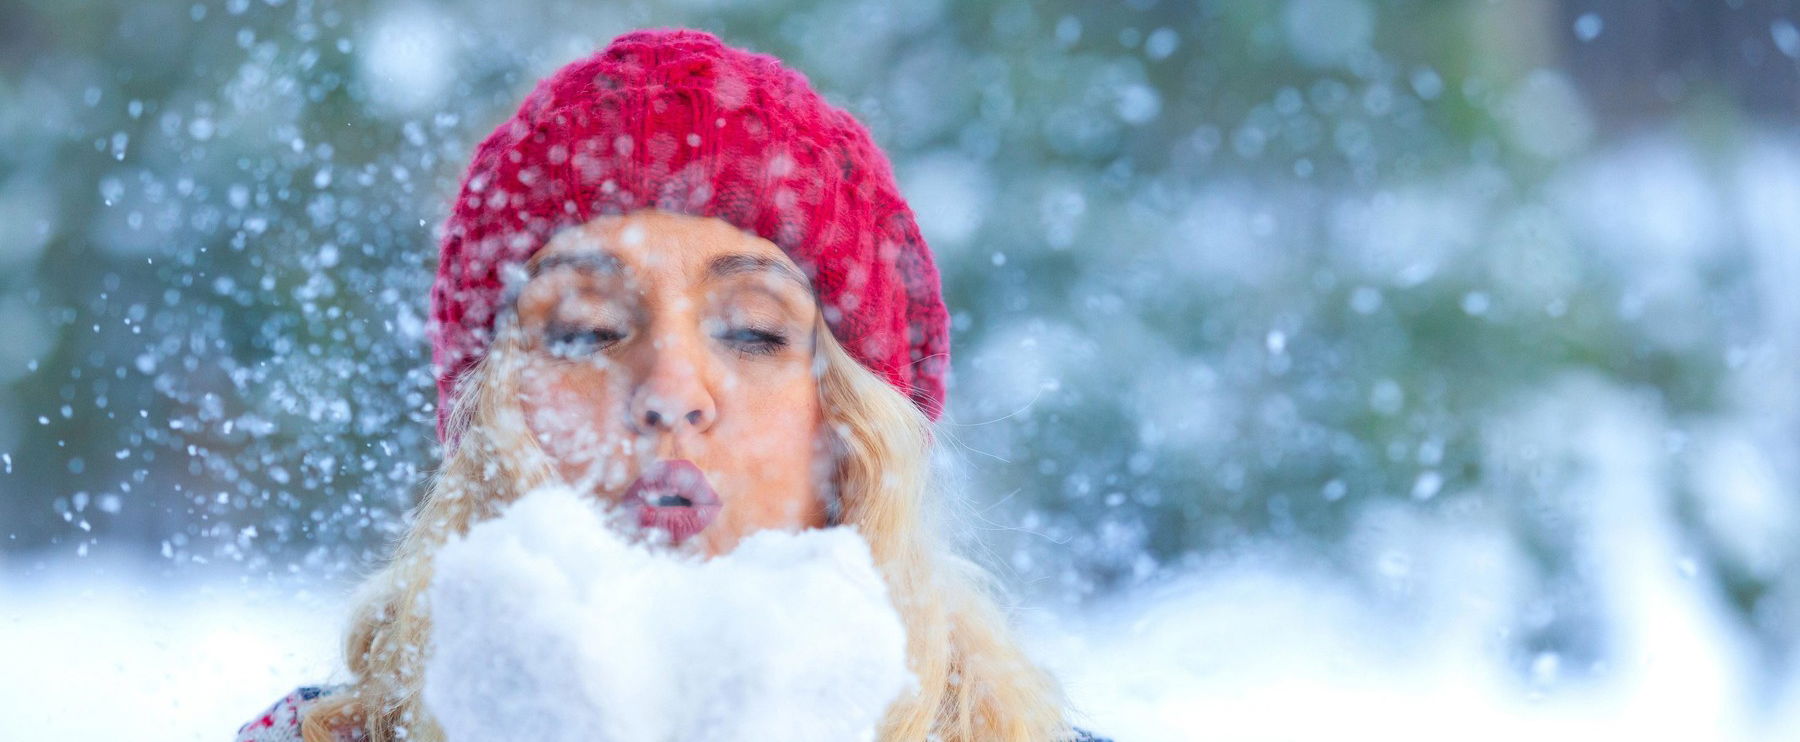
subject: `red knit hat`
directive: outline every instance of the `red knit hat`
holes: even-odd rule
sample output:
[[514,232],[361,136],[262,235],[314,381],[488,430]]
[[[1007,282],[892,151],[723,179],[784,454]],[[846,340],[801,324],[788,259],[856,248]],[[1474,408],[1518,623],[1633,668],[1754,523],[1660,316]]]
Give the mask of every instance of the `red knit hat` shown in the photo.
[[432,289],[430,333],[439,394],[438,437],[443,441],[456,378],[485,354],[500,300],[504,266],[522,263],[560,229],[599,216],[649,208],[718,218],[780,246],[813,279],[829,328],[854,358],[904,392],[933,420],[944,406],[949,344],[938,271],[884,156],[854,117],[824,101],[800,74],[773,57],[728,47],[708,32],[680,29],[634,31],[539,82],[515,114],[479,144],[443,233],[440,262]]

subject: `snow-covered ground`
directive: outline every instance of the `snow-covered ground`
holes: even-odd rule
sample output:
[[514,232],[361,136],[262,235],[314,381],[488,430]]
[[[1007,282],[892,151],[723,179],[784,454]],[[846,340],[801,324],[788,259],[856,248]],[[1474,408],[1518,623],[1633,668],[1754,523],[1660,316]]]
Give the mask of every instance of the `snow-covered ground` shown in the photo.
[[[1744,683],[1743,651],[1691,583],[1672,570],[1639,574],[1620,588],[1633,603],[1625,618],[1631,658],[1596,680],[1547,689],[1514,679],[1494,657],[1484,621],[1493,607],[1468,599],[1474,591],[1457,589],[1432,622],[1396,617],[1326,578],[1288,570],[1248,567],[1186,576],[1086,615],[1037,617],[1027,632],[1038,655],[1059,670],[1087,725],[1123,741],[1380,739],[1385,740],[1784,740],[1800,736],[1800,715],[1758,711],[1771,705]],[[218,740],[295,685],[332,678],[341,612],[340,595],[195,580],[173,580],[86,561],[69,561],[26,572],[11,564],[0,576],[0,707],[0,740]],[[1492,559],[1491,543],[1440,536],[1428,557],[1469,568]],[[1554,659],[1539,659],[1533,676],[1556,674]],[[1627,537],[1648,550],[1654,538]]]
[[[1782,666],[1759,652],[1705,573],[1694,568],[1691,546],[1674,519],[1662,421],[1653,404],[1592,377],[1574,375],[1546,388],[1540,400],[1492,422],[1498,439],[1520,437],[1537,442],[1539,453],[1580,463],[1559,496],[1582,504],[1573,510],[1601,630],[1601,658],[1579,663],[1547,650],[1518,663],[1516,632],[1527,561],[1493,509],[1371,509],[1363,514],[1373,591],[1269,557],[1171,579],[1104,610],[1077,617],[1048,617],[1029,631],[1047,662],[1056,667],[1092,726],[1126,740],[1599,740],[1800,740],[1800,682],[1772,677],[1769,668]],[[1719,483],[1718,499],[1758,500],[1764,496],[1740,475]]]
[[[1708,633],[1658,636],[1668,667],[1642,667],[1584,688],[1550,696],[1509,680],[1477,650],[1433,636],[1414,647],[1377,613],[1338,588],[1294,574],[1245,572],[1194,576],[1100,614],[1058,618],[1032,632],[1039,654],[1056,665],[1089,726],[1123,741],[1380,739],[1385,740],[1785,740],[1800,734],[1794,714],[1759,721],[1748,692],[1718,678],[1714,660],[1730,657],[1724,637]],[[27,576],[8,571],[0,585],[0,653],[9,671],[0,675],[0,740],[224,740],[241,723],[296,685],[327,678],[336,661],[337,615],[329,601],[265,595],[245,599],[232,584],[137,582],[75,562]]]
[[227,740],[241,724],[299,684],[325,679],[336,661],[338,637],[342,624],[342,590],[242,584],[233,580],[165,576],[166,565],[143,565],[93,557],[36,565],[20,562],[0,563],[0,683],[0,740]]
[[[1750,641],[1704,570],[1697,570],[1665,494],[1671,486],[1661,414],[1634,395],[1591,377],[1574,376],[1547,387],[1541,399],[1492,422],[1497,441],[1519,436],[1537,442],[1537,453],[1579,462],[1560,495],[1582,504],[1569,528],[1579,536],[1601,632],[1599,658],[1578,659],[1547,651],[1519,660],[1515,635],[1527,562],[1493,509],[1371,507],[1361,515],[1370,579],[1354,580],[1268,555],[1154,580],[1150,587],[1069,616],[1023,611],[1025,635],[1036,654],[1060,674],[1086,726],[1124,741],[1377,739],[1386,740],[1788,740],[1800,738],[1800,688]],[[0,567],[0,740],[217,740],[296,685],[333,679],[347,586],[219,579],[189,570],[170,575],[95,555],[56,563],[0,563]],[[1714,499],[1780,499],[1752,478],[1726,477]]]

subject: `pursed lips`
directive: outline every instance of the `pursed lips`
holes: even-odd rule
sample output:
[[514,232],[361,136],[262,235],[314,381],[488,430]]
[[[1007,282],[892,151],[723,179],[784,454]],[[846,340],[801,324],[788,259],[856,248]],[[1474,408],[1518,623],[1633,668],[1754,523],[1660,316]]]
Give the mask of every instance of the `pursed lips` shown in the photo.
[[678,545],[698,534],[715,521],[722,506],[720,499],[707,481],[703,473],[693,462],[685,460],[661,460],[653,463],[628,487],[623,498],[625,503],[637,502],[639,527],[666,533],[671,543]]

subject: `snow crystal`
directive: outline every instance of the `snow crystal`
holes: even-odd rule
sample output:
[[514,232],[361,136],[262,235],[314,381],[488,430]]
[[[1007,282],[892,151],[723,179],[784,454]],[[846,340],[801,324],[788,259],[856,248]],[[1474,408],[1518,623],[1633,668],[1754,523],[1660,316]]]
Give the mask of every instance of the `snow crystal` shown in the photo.
[[1432,68],[1428,66],[1416,68],[1411,77],[1411,84],[1415,93],[1423,100],[1433,100],[1443,93],[1444,84],[1440,75]]
[[1771,24],[1770,34],[1778,49],[1785,55],[1791,58],[1800,58],[1800,29],[1797,29],[1793,23],[1785,19],[1779,19]]
[[1151,32],[1145,41],[1144,48],[1146,55],[1153,60],[1160,60],[1168,57],[1178,48],[1180,40],[1179,35],[1172,29],[1163,26]]
[[937,255],[952,255],[966,247],[990,212],[995,185],[991,176],[983,166],[969,158],[947,153],[919,158],[902,172],[903,187],[915,209],[920,229]]
[[1579,39],[1584,42],[1592,41],[1600,35],[1604,29],[1604,21],[1599,15],[1591,12],[1582,14],[1574,23],[1574,32]]
[[1116,109],[1120,118],[1129,124],[1144,124],[1154,119],[1161,111],[1161,98],[1154,88],[1140,83],[1132,83],[1119,89],[1117,95]]
[[371,91],[371,102],[386,112],[401,114],[423,111],[442,101],[454,77],[453,40],[441,22],[441,16],[422,6],[400,5],[388,9],[370,26],[362,44],[368,51],[361,57],[360,74]]
[[852,529],[836,528],[799,533],[764,531],[745,539],[733,553],[704,562],[628,542],[608,528],[599,509],[568,488],[550,487],[529,493],[497,518],[478,525],[440,550],[428,596],[433,615],[432,649],[423,698],[451,740],[869,740],[889,703],[915,682],[904,664],[904,632],[863,539]]

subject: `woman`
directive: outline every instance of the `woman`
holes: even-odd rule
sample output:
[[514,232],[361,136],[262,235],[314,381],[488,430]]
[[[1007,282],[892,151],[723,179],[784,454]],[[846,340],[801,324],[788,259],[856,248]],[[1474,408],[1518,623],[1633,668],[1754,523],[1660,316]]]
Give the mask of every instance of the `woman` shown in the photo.
[[867,539],[907,631],[907,661],[920,686],[891,705],[878,733],[882,740],[1031,741],[1092,738],[1069,726],[1057,685],[1015,645],[977,567],[951,554],[937,532],[926,476],[931,426],[944,402],[949,340],[936,269],[884,158],[854,118],[824,102],[800,76],[770,57],[732,49],[703,31],[661,30],[632,32],[545,79],[477,150],[446,228],[431,305],[444,459],[391,565],[370,580],[347,642],[347,661],[357,680],[347,687],[300,689],[240,730],[248,740],[433,740],[442,737],[419,694],[430,617],[424,601],[434,548],[540,483],[561,482],[633,511],[642,534],[698,554],[718,556],[754,531],[854,524]]

